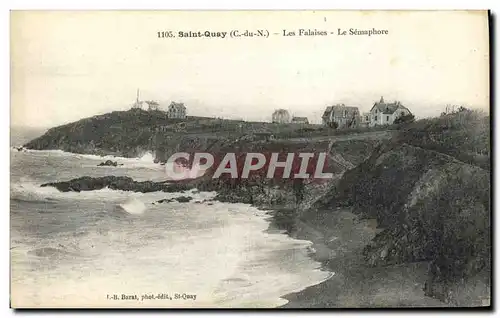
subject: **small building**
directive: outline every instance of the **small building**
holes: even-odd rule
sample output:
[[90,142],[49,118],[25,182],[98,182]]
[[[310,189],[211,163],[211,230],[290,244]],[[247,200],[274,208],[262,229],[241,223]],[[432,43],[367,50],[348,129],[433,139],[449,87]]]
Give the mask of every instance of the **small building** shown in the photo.
[[159,103],[155,101],[151,100],[147,101],[144,102],[148,105],[148,111],[152,111],[160,109],[159,108]]
[[132,108],[132,109],[136,109],[149,110],[149,104],[145,101],[141,101],[139,92],[140,93],[139,89],[137,89],[136,96],[136,100],[133,105]]
[[278,124],[290,123],[291,116],[290,115],[288,111],[284,109],[278,109],[274,111],[272,115],[272,123],[280,123]]
[[186,117],[186,108],[184,104],[183,103],[171,102],[172,103],[168,106],[167,113],[167,118],[185,119]]
[[370,126],[370,122],[371,114],[368,112],[366,112],[361,115],[360,124],[361,127],[368,127]]
[[149,109],[148,104],[144,101],[137,101],[133,104],[132,108],[134,109],[138,109],[147,110]]
[[301,124],[309,124],[308,118],[306,117],[293,117],[292,119],[292,123]]
[[323,124],[331,127],[342,128],[351,128],[359,126],[360,122],[360,115],[358,107],[346,106],[343,104],[338,104],[336,105],[327,107],[322,117]]
[[394,123],[395,119],[404,115],[411,114],[410,110],[404,106],[398,101],[390,103],[385,103],[383,95],[379,101],[374,103],[373,107],[370,111],[370,121],[369,126],[371,127],[379,125],[389,125]]

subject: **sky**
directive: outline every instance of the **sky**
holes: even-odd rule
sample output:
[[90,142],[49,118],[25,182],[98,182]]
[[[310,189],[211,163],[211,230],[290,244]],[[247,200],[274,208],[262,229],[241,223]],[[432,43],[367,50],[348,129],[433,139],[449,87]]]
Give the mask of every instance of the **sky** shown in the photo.
[[[340,103],[359,107],[361,112],[369,111],[374,102],[383,96],[385,101],[400,101],[419,118],[438,115],[445,109],[446,104],[459,104],[474,108],[489,110],[489,47],[487,12],[443,11],[392,12],[372,11],[276,11],[240,12],[194,11],[189,12],[149,11],[19,11],[11,13],[11,126],[49,127],[116,110],[127,110],[133,105],[139,87],[141,100],[158,100],[165,109],[172,100],[186,103],[188,115],[209,116],[249,120],[269,121],[275,108],[286,108],[294,116],[307,116],[312,123],[320,123],[323,111],[329,105]],[[199,31],[230,32],[230,30],[267,30],[271,35],[267,38],[168,38],[158,38],[158,31]],[[335,32],[339,29],[387,29],[389,34],[381,36],[282,36],[283,30],[298,32],[299,28]]]

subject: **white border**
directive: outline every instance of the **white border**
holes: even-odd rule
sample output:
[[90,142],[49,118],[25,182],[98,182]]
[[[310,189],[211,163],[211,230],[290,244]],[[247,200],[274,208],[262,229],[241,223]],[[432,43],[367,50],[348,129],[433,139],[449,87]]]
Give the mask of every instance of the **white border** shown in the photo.
[[153,10],[164,9],[178,10],[182,9],[197,10],[195,9],[222,10],[232,10],[241,9],[248,10],[253,9],[257,10],[261,9],[286,10],[303,10],[322,9],[326,10],[337,9],[367,10],[372,9],[385,9],[390,10],[403,9],[426,10],[449,9],[447,10],[468,9],[487,9],[495,7],[496,0],[485,0],[467,1],[463,0],[447,1],[434,0],[404,1],[398,2],[394,1],[344,0],[334,2],[315,0],[293,0],[274,2],[268,0],[238,1],[229,1],[213,0],[209,2],[198,0],[168,1],[152,0],[130,1],[111,1],[101,0],[75,1],[62,1],[47,0],[42,2],[34,0],[17,0],[10,3],[6,3],[8,9],[24,10],[43,9],[56,9],[60,10],[67,9],[108,9],[112,10],[121,9],[149,9]]
[[[448,9],[491,9],[493,13],[500,14],[500,1],[496,0],[445,1],[429,0],[401,1],[393,1],[347,0],[334,2],[330,1],[306,0],[301,1],[295,0],[282,1],[273,3],[268,0],[236,1],[228,1],[214,0],[207,2],[200,0],[159,1],[143,0],[134,2],[128,1],[109,1],[99,0],[75,1],[71,2],[62,0],[54,1],[18,0],[20,1],[2,1],[0,5],[2,17],[1,22],[2,47],[0,51],[2,62],[2,73],[1,97],[3,102],[1,108],[2,114],[0,118],[4,132],[1,136],[1,149],[6,152],[2,155],[3,176],[1,180],[1,197],[4,208],[3,213],[3,227],[1,243],[3,281],[0,300],[2,300],[1,317],[13,316],[14,312],[9,309],[9,220],[9,181],[10,171],[6,169],[9,162],[9,132],[10,104],[9,97],[10,91],[9,80],[9,10],[19,10],[48,9],[67,10],[90,9],[94,10],[139,9],[146,10],[151,9],[172,9],[176,10],[185,9],[233,10],[272,9],[298,10],[303,9],[393,9],[441,10]],[[337,317],[367,313],[384,317],[387,312],[357,312],[333,311],[321,313]],[[468,315],[457,312],[444,312],[426,312],[429,316],[440,317],[451,314],[461,316]],[[396,311],[390,313],[395,316],[411,316],[423,314],[423,312]],[[59,317],[73,317],[79,314],[75,312],[65,312]],[[306,312],[286,312],[293,316],[301,317]],[[88,313],[95,317],[104,317],[105,313]],[[495,219],[495,230],[500,228],[498,215]],[[495,254],[498,258],[498,245],[496,239],[494,243]],[[119,317],[127,313],[119,312],[108,315]],[[496,67],[494,71],[498,74],[498,54],[496,54]],[[144,312],[134,312],[132,316],[143,316]],[[182,314],[185,318],[196,314],[190,312]],[[495,274],[498,275],[498,259],[495,265]],[[498,112],[496,112],[495,121],[500,123]],[[494,197],[499,198],[498,189],[494,192]],[[181,313],[169,312],[168,315],[180,315]],[[494,91],[498,91],[498,83],[495,83]],[[499,140],[498,131],[495,135],[495,141]],[[262,316],[270,316],[273,314],[268,312]],[[159,316],[167,313],[153,313]],[[210,315],[219,315],[218,311]],[[229,316],[239,314],[232,312]],[[496,283],[494,290],[498,291]],[[495,29],[496,40],[498,33]],[[496,25],[499,23],[497,16]],[[31,316],[39,315],[31,313]],[[495,172],[495,182],[497,176]]]

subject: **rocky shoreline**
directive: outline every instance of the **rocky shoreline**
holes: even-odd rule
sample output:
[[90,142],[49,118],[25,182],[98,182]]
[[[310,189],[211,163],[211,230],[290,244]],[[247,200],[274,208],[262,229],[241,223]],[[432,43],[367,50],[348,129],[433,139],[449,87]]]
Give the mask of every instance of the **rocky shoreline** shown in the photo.
[[[332,307],[381,306],[489,306],[491,266],[489,139],[489,119],[472,111],[433,119],[419,121],[400,131],[390,140],[374,140],[365,135],[360,139],[323,139],[301,142],[284,140],[265,143],[213,141],[201,138],[194,140],[174,139],[164,148],[157,148],[156,158],[161,162],[169,153],[178,151],[249,152],[266,152],[326,151],[330,154],[327,168],[337,177],[326,183],[289,183],[282,180],[250,179],[212,179],[210,171],[202,178],[177,182],[137,182],[130,178],[109,176],[97,178],[84,177],[67,181],[47,183],[41,186],[52,186],[61,191],[88,191],[106,188],[127,191],[150,192],[181,192],[196,188],[200,191],[217,191],[216,200],[225,202],[246,203],[270,211],[273,227],[286,231],[290,236],[314,241],[316,252],[313,256],[337,274],[328,281],[286,298],[294,299],[287,307],[311,307],[310,299],[319,299],[314,303]],[[383,289],[392,281],[388,274],[399,276],[400,292],[410,291],[417,298],[390,303],[370,298],[377,293],[369,284],[376,285]],[[339,298],[346,290],[339,290],[338,285],[350,288],[367,297],[362,302]],[[48,142],[51,135],[60,135],[57,130],[52,130],[49,135],[34,142],[36,149],[61,145]],[[340,237],[353,244],[340,244],[343,249],[337,249]],[[95,151],[80,144],[72,145],[81,150]],[[372,294],[358,290],[364,285]],[[440,302],[433,305],[429,298]],[[130,148],[133,154],[139,148]],[[337,236],[331,229],[343,234]],[[336,223],[345,224],[340,229]],[[367,226],[374,221],[376,226]]]
[[[351,278],[346,274],[349,268],[355,267],[367,273],[377,273],[378,277],[384,277],[384,268],[389,272],[397,268],[414,268],[417,272],[408,275],[417,279],[420,290],[411,289],[420,299],[407,300],[407,306],[433,303],[423,296],[428,296],[439,300],[441,306],[465,306],[482,304],[481,300],[488,297],[489,289],[471,292],[472,285],[477,286],[477,277],[489,272],[489,192],[485,191],[489,183],[489,171],[461,162],[447,155],[404,144],[387,143],[379,146],[366,160],[327,183],[312,183],[300,185],[300,196],[295,183],[267,183],[256,180],[211,179],[210,174],[199,179],[179,182],[138,182],[128,177],[83,177],[67,181],[42,184],[43,187],[52,186],[63,192],[99,190],[106,187],[117,190],[143,192],[182,192],[196,188],[200,191],[217,191],[215,199],[222,202],[246,203],[265,210],[271,210],[272,227],[286,231],[290,236],[312,241],[320,252],[313,256],[331,271],[341,272],[345,279],[359,279],[359,274],[351,273]],[[359,241],[344,252],[344,261],[326,255],[338,253],[329,243],[334,227],[339,231],[360,231],[357,236],[347,235],[346,241]],[[339,298],[337,287],[329,291],[322,291],[322,297],[330,295],[326,302],[331,305],[333,300]],[[332,219],[338,219],[340,214],[353,220],[339,219],[346,224],[344,229],[340,229]],[[370,220],[376,222],[378,228],[359,228],[358,224],[365,223]],[[464,252],[456,254],[458,244]],[[294,304],[300,307],[303,303],[299,301]],[[403,301],[393,306],[404,306]],[[378,189],[387,189],[382,194]],[[310,235],[311,228],[316,234]],[[293,302],[286,306],[294,306]],[[325,282],[326,286],[333,283]]]

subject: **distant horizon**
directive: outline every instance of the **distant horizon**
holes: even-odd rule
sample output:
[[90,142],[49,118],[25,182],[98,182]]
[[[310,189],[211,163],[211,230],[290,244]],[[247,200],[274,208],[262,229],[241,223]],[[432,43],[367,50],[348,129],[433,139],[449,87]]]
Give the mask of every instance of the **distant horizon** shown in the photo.
[[[136,90],[141,89],[141,100],[180,101],[186,103],[188,115],[209,116],[268,122],[274,109],[285,108],[294,116],[308,117],[311,123],[320,123],[323,111],[328,105],[343,104],[358,107],[361,113],[366,112],[382,95],[386,101],[400,101],[418,118],[438,116],[448,104],[463,105],[468,108],[489,109],[489,53],[487,12],[448,11],[422,12],[373,11],[368,13],[355,11],[115,11],[12,11],[11,16],[11,123],[34,127],[54,127],[108,112],[128,110],[136,99]],[[160,38],[157,31],[170,26],[176,31],[198,30],[223,31],[254,29],[264,29],[278,33],[299,28],[335,31],[339,28],[386,29],[389,34],[382,36],[323,37],[319,36],[288,36],[276,35],[269,38]]]
[[[296,115],[288,109],[284,107],[278,107],[271,110],[268,116],[269,120],[262,120],[250,118],[243,118],[228,114],[227,116],[211,116],[202,112],[201,114],[197,113],[189,113],[189,105],[181,99],[165,101],[150,99],[144,99],[140,101],[149,100],[153,100],[159,103],[159,111],[165,111],[171,102],[183,102],[187,108],[187,117],[191,116],[196,117],[221,118],[227,120],[242,120],[250,122],[266,122],[271,123],[271,114],[277,109],[284,109],[289,111],[292,117],[307,117],[311,125],[312,124],[321,125],[321,116],[315,121],[313,117],[304,115]],[[22,124],[12,124],[11,122],[10,128],[22,128],[43,129],[47,129],[72,123],[85,119],[118,111],[127,111],[132,109],[132,102],[128,109],[123,107],[102,112],[61,123],[50,126],[37,126]],[[417,120],[421,119],[438,117],[445,111],[446,105],[443,105],[442,109],[440,109],[434,114],[430,114],[426,116],[417,116],[410,107],[409,108]],[[457,108],[461,106],[471,109],[471,110],[482,111],[489,115],[490,108],[486,109],[475,107],[471,107],[464,104],[454,104]],[[365,110],[358,108],[361,115],[370,111],[371,107]],[[319,113],[323,114],[324,109],[329,106],[342,103],[331,104],[327,106]],[[353,105],[343,103],[347,106],[358,107]],[[386,100],[384,96],[385,102],[393,102],[393,100]],[[402,105],[406,107],[405,103],[401,101]]]

